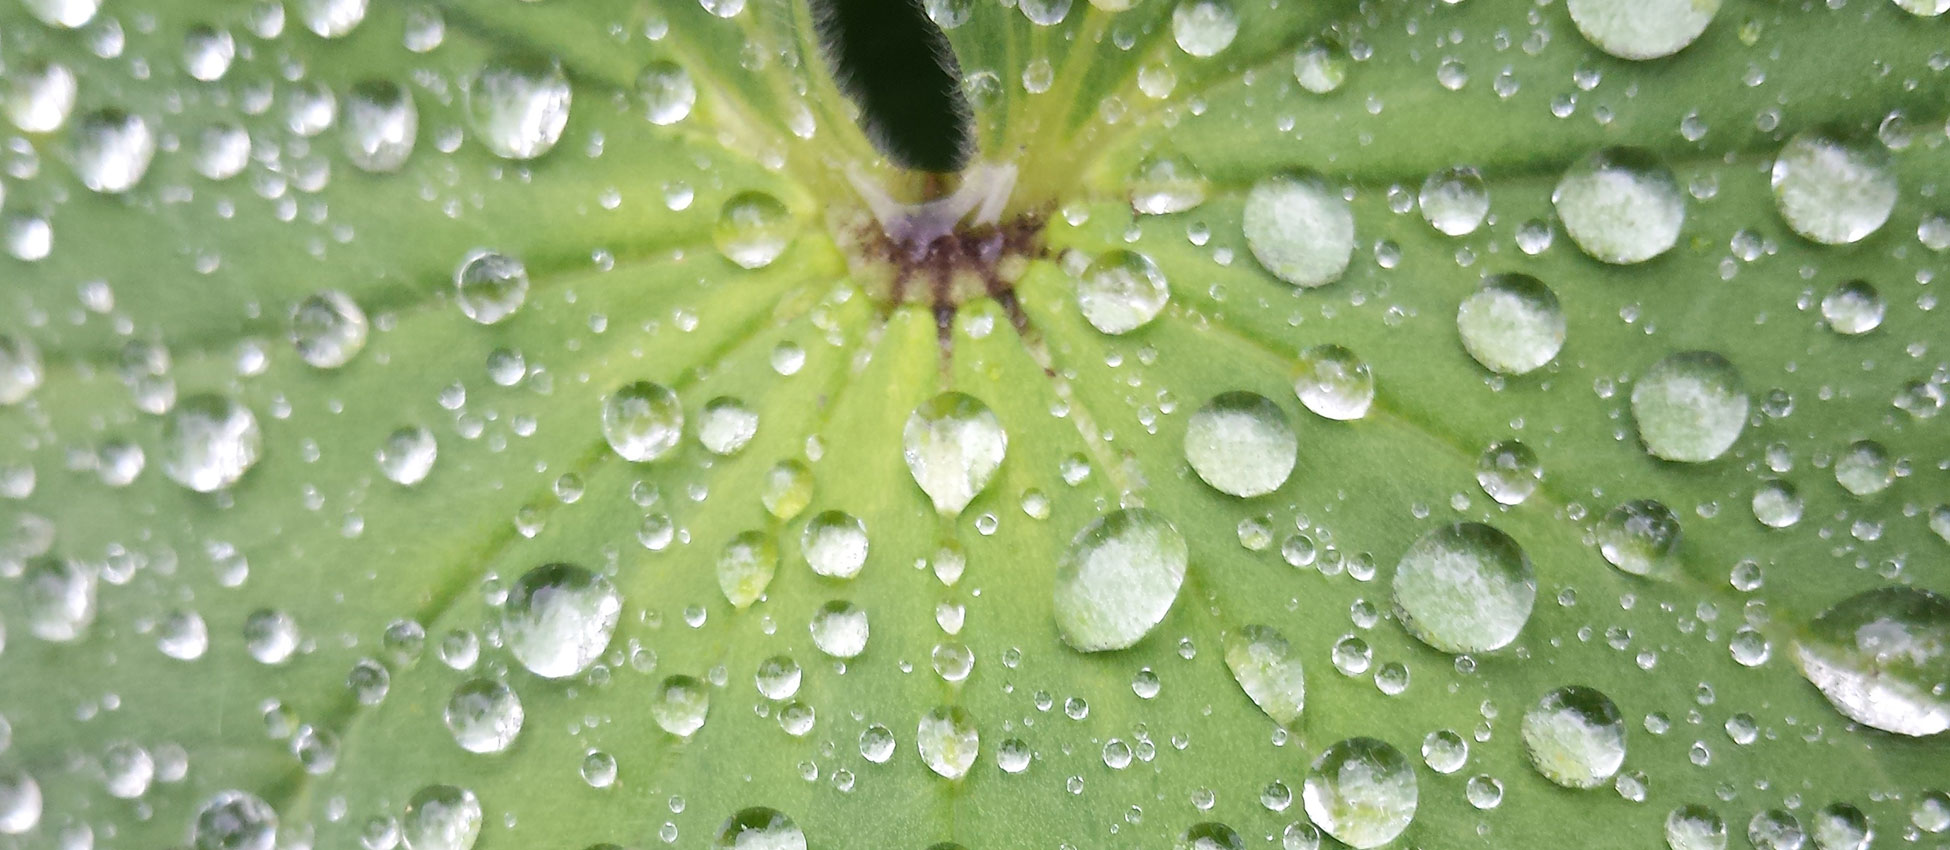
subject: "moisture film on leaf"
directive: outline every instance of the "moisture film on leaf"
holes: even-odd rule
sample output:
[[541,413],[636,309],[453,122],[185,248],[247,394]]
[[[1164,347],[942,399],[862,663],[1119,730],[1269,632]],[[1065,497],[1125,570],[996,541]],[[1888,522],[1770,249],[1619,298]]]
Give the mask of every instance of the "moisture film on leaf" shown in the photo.
[[1858,850],[1950,842],[1950,139],[1950,1],[1927,0],[0,0],[0,850],[595,850],[613,848],[1516,848]]

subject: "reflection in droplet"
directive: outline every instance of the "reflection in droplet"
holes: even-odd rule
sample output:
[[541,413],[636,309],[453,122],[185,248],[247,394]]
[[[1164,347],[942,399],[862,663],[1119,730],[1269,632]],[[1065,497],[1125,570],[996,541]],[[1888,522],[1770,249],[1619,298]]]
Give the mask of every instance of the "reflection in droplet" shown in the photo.
[[1404,831],[1413,820],[1419,799],[1415,771],[1406,757],[1388,743],[1370,738],[1351,738],[1332,744],[1312,764],[1304,784],[1303,797],[1307,814],[1320,829],[1351,847],[1364,850],[1392,841]]
[[1525,754],[1539,773],[1551,781],[1568,788],[1586,789],[1599,787],[1617,773],[1626,755],[1624,720],[1614,703],[1601,692],[1585,686],[1567,686],[1550,692],[1525,713],[1521,726]]
[[1374,378],[1368,364],[1348,349],[1335,344],[1321,344],[1302,350],[1297,361],[1298,373],[1295,379],[1295,393],[1303,404],[1316,415],[1335,420],[1351,420],[1364,418],[1375,396]]
[[513,583],[503,604],[501,623],[503,641],[518,661],[531,672],[546,678],[561,678],[577,674],[591,665],[607,646],[621,612],[621,597],[606,578],[569,564],[549,563],[529,570]]
[[730,197],[721,208],[713,234],[714,244],[725,258],[741,268],[754,269],[768,266],[785,251],[793,238],[793,223],[790,212],[783,203],[771,195],[758,191],[746,191]]
[[1106,334],[1125,334],[1148,324],[1161,312],[1169,300],[1170,290],[1165,277],[1152,260],[1140,253],[1122,249],[1115,249],[1104,253],[1091,263],[1076,281],[1076,295],[1079,311],[1094,328]]
[[558,63],[496,59],[485,65],[469,79],[465,88],[467,113],[477,139],[495,155],[514,160],[533,159],[546,153],[556,145],[567,124],[572,98],[569,81]]
[[684,417],[681,403],[675,393],[667,387],[650,381],[638,381],[619,388],[605,399],[602,410],[602,432],[607,443],[620,457],[633,462],[649,462],[659,459],[677,447],[681,439]]

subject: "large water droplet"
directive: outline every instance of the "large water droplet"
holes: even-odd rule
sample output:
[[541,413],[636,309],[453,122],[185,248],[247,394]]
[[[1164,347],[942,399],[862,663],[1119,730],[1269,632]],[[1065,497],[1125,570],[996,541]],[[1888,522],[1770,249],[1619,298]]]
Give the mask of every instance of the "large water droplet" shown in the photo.
[[602,431],[606,441],[618,455],[631,462],[647,462],[657,460],[676,448],[681,439],[684,415],[681,404],[675,392],[663,385],[648,381],[638,381],[619,388],[605,400],[602,411]]
[[1355,420],[1365,416],[1374,399],[1375,391],[1373,375],[1367,363],[1348,349],[1335,344],[1321,344],[1300,351],[1297,363],[1299,373],[1295,380],[1295,392],[1300,401],[1316,415],[1335,420]]
[[679,674],[667,677],[655,689],[650,704],[650,712],[656,723],[668,733],[681,737],[689,737],[701,729],[707,720],[710,702],[709,686],[694,677]]
[[253,794],[237,790],[225,790],[215,794],[201,806],[191,827],[191,842],[196,850],[271,850],[275,844],[278,821],[277,814],[268,803]]
[[809,505],[813,494],[814,482],[811,471],[803,462],[796,460],[786,460],[780,462],[767,471],[760,493],[760,499],[767,512],[781,520],[789,520],[795,517]]
[[1796,659],[1802,672],[1841,713],[1856,721],[1884,731],[1913,736],[1935,735],[1950,729],[1950,599],[1919,588],[1893,586],[1862,592],[1830,607],[1811,622],[1804,637],[1796,642]]
[[1339,279],[1351,260],[1355,238],[1353,213],[1348,202],[1322,179],[1312,174],[1292,174],[1263,179],[1251,188],[1243,212],[1243,229],[1250,251],[1263,268],[1287,283],[1303,287],[1318,287]]
[[1712,20],[1721,5],[1720,0],[1567,0],[1567,11],[1584,37],[1605,52],[1624,59],[1645,60],[1667,56],[1677,52],[1695,41]]
[[1123,249],[1114,249],[1104,253],[1090,263],[1075,283],[1078,307],[1085,319],[1096,329],[1106,334],[1125,334],[1148,324],[1163,310],[1170,297],[1169,287],[1165,277],[1152,260],[1140,253]]
[[1851,336],[1867,333],[1879,327],[1884,317],[1886,308],[1884,300],[1873,286],[1865,281],[1853,280],[1841,284],[1824,296],[1820,304],[1821,316],[1836,333]]
[[29,60],[17,65],[10,62],[4,81],[0,81],[0,103],[15,126],[25,133],[48,133],[58,129],[65,123],[74,106],[78,90],[78,82],[73,72],[63,65],[42,60]]
[[804,528],[801,538],[801,551],[809,566],[820,575],[833,578],[850,579],[857,575],[865,564],[869,550],[869,540],[865,524],[859,518],[838,510],[827,510],[813,517]]
[[573,92],[559,63],[495,60],[487,64],[470,79],[465,87],[467,113],[478,140],[498,157],[520,160],[532,159],[547,153],[560,139],[568,120]]
[[924,763],[936,774],[952,780],[965,776],[979,753],[979,732],[973,720],[961,707],[943,706],[930,710],[921,717],[917,728],[916,747]]
[[1532,564],[1517,543],[1503,532],[1485,524],[1465,522],[1444,526],[1425,533],[1406,551],[1397,567],[1391,588],[1400,623],[1414,636],[1438,650],[1453,653],[1489,652],[1506,646],[1516,638],[1530,616],[1536,596],[1536,583]]
[[511,585],[503,606],[502,637],[510,651],[525,668],[544,678],[561,678],[577,674],[592,664],[607,646],[621,611],[621,598],[608,580],[572,564],[550,563],[529,570]]
[[1206,180],[1188,158],[1172,155],[1155,155],[1141,162],[1129,181],[1133,210],[1141,214],[1156,215],[1182,212],[1195,208],[1205,200],[1208,188]]
[[364,347],[369,330],[366,314],[347,294],[335,290],[327,290],[313,295],[295,305],[290,315],[288,335],[301,358],[314,367],[327,369],[339,367],[350,361]]
[[938,513],[950,517],[958,515],[989,483],[1005,457],[1008,439],[1005,430],[993,411],[979,399],[959,392],[947,392],[918,405],[907,420],[902,433],[903,457],[914,479],[933,504]]
[[462,683],[453,692],[444,710],[444,721],[461,748],[476,753],[497,753],[509,748],[520,731],[524,717],[524,709],[517,694],[502,681],[484,678],[475,678]]
[[789,817],[776,810],[763,807],[749,807],[734,813],[721,827],[713,845],[716,850],[806,850],[807,846],[804,834]]
[[1424,219],[1438,231],[1451,236],[1462,236],[1472,233],[1482,224],[1489,210],[1490,200],[1487,188],[1479,171],[1474,167],[1458,166],[1433,173],[1424,182],[1419,192],[1418,201]]
[[1676,353],[1657,362],[1635,383],[1630,403],[1642,443],[1651,455],[1665,460],[1696,463],[1714,460],[1730,449],[1746,425],[1749,403],[1739,371],[1721,355],[1703,350]]
[[1200,478],[1215,489],[1234,496],[1249,497],[1264,495],[1277,490],[1289,478],[1297,459],[1297,440],[1285,413],[1273,401],[1254,393],[1236,390],[1215,396],[1190,417],[1183,446],[1186,459]]
[[1597,690],[1582,686],[1567,686],[1550,692],[1525,713],[1520,728],[1526,755],[1537,771],[1552,782],[1569,788],[1586,789],[1600,787],[1618,771],[1625,756],[1625,728],[1622,715],[1610,699]]
[[690,114],[697,97],[695,84],[686,70],[677,64],[665,61],[650,63],[638,77],[637,90],[643,104],[647,120],[654,125],[669,125],[681,121]]
[[507,318],[523,305],[529,286],[529,279],[525,266],[520,260],[494,252],[478,251],[469,255],[456,272],[457,301],[464,315],[480,324],[495,324]]
[[1552,201],[1567,232],[1585,254],[1607,263],[1628,264],[1646,261],[1668,251],[1676,242],[1686,214],[1684,197],[1673,174],[1653,153],[1635,148],[1606,148],[1588,155],[1568,170],[1553,191]]
[[714,243],[724,257],[741,268],[756,269],[769,265],[785,251],[793,238],[793,220],[787,207],[777,198],[760,191],[746,191],[730,197],[722,207],[713,233]]
[[1486,368],[1502,374],[1521,375],[1542,367],[1558,354],[1566,338],[1566,320],[1555,293],[1536,278],[1522,274],[1501,274],[1487,277],[1480,288],[1461,302],[1457,317],[1458,330],[1464,346],[1470,355]]
[[1871,824],[1866,814],[1852,804],[1837,801],[1815,812],[1811,835],[1818,850],[1867,850],[1873,836]]
[[1239,19],[1227,0],[1183,0],[1173,10],[1171,25],[1174,41],[1188,55],[1201,58],[1214,56],[1230,45],[1238,33]]
[[717,397],[706,403],[700,414],[697,430],[698,441],[710,452],[723,456],[736,455],[755,437],[759,422],[759,415],[741,400],[733,397]]
[[864,651],[870,632],[866,611],[846,601],[836,600],[825,604],[814,614],[809,624],[809,630],[815,646],[822,652],[835,658],[850,659]]
[[44,377],[44,364],[38,349],[26,339],[0,333],[0,405],[13,405],[22,401],[42,384]]
[[1771,185],[1782,217],[1796,233],[1814,241],[1827,244],[1846,244],[1862,240],[1885,224],[1899,196],[1899,184],[1887,149],[1873,142],[1822,127],[1798,132],[1784,146],[1771,169]]
[[227,397],[212,395],[198,395],[180,400],[169,414],[164,427],[163,470],[172,480],[194,491],[208,493],[234,485],[257,461],[261,452],[262,435],[255,417],[247,407]]
[[78,639],[96,617],[97,580],[94,574],[81,564],[64,558],[42,556],[30,560],[21,574],[22,586],[20,591],[24,602],[31,632],[41,639],[54,642],[66,642]]
[[322,38],[337,38],[347,35],[363,21],[367,13],[369,0],[300,0],[296,3],[298,13],[307,29]]
[[775,574],[779,557],[778,547],[766,533],[754,530],[741,533],[728,542],[718,557],[716,571],[719,586],[728,601],[741,611],[762,598]]
[[44,804],[43,795],[37,782],[31,775],[15,770],[0,772],[0,834],[19,835],[27,833],[35,828],[41,820]]
[[1612,565],[1625,572],[1640,576],[1662,574],[1676,568],[1676,553],[1682,538],[1682,530],[1677,517],[1664,504],[1654,500],[1638,500],[1620,504],[1602,517],[1593,530],[1602,556]]
[[420,789],[409,798],[401,824],[401,836],[407,850],[472,850],[484,819],[479,800],[471,790],[448,785],[429,785]]
[[390,480],[403,486],[413,486],[424,480],[431,471],[438,454],[438,445],[432,431],[422,426],[406,426],[392,432],[376,453],[376,458],[383,474]]
[[1361,850],[1382,845],[1397,838],[1412,822],[1418,805],[1418,788],[1414,768],[1402,753],[1384,741],[1359,737],[1340,741],[1325,749],[1311,766],[1302,791],[1306,812],[1317,827],[1344,843]]
[[355,84],[346,99],[341,125],[347,158],[359,169],[374,173],[389,173],[399,170],[410,156],[415,146],[418,128],[418,111],[410,92],[399,83],[386,80],[370,80]]
[[148,169],[156,149],[155,132],[143,117],[117,109],[107,109],[84,116],[72,130],[72,162],[76,176],[85,187],[98,193],[111,194],[126,192],[139,182]]
[[1278,631],[1268,626],[1249,625],[1225,637],[1225,661],[1242,689],[1267,715],[1282,726],[1293,727],[1299,719],[1304,707],[1305,685],[1301,658]]
[[1672,810],[1665,821],[1664,833],[1668,846],[1673,850],[1725,850],[1728,842],[1727,828],[1724,820],[1718,813],[1703,805],[1692,804]]
[[1163,516],[1142,507],[1112,512],[1091,522],[1072,541],[1057,569],[1054,597],[1055,616],[1060,635],[1069,646],[1087,652],[1120,649],[1133,645],[1161,622],[1175,600],[1186,573],[1189,549],[1180,533]]
[[1521,504],[1537,490],[1543,474],[1541,463],[1535,452],[1518,440],[1503,440],[1489,446],[1479,458],[1476,476],[1479,486],[1499,504],[1508,505]]
[[101,0],[24,0],[24,4],[29,12],[48,26],[69,29],[79,28],[93,20],[101,5]]

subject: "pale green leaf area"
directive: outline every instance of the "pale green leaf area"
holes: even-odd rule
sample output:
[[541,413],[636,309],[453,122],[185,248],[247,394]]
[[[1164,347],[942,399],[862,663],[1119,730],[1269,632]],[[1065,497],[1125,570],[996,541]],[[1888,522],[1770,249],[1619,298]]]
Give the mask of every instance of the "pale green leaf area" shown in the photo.
[[[1940,291],[1950,270],[1950,18],[1934,0],[1644,4],[1672,23],[1710,12],[1703,34],[1669,56],[1628,61],[1599,50],[1561,2],[1158,2],[933,0],[971,91],[981,160],[1018,168],[1004,223],[1044,223],[1014,300],[964,302],[942,334],[929,304],[883,304],[848,250],[866,219],[856,180],[914,201],[922,181],[879,160],[830,73],[801,0],[468,0],[361,4],[350,0],[0,0],[0,191],[0,848],[491,850],[593,847],[1031,848],[1388,846],[1848,850],[1857,810],[1884,849],[1950,841],[1950,624],[1950,487],[1950,329]],[[558,140],[517,161],[506,147],[541,141],[561,104],[520,97],[531,134],[469,116],[499,68],[545,82],[556,67],[572,97]],[[412,153],[383,174],[346,146],[369,136],[356,84],[398,83],[416,106]],[[253,463],[185,458],[184,418],[220,399],[250,410],[262,439]],[[455,274],[481,250],[521,262],[526,298],[492,325],[466,316]],[[674,392],[684,421],[618,408],[634,463],[605,436],[605,400],[640,380]],[[343,322],[292,343],[292,309],[321,291],[343,292],[370,325],[361,347]],[[1374,397],[1314,393],[1322,346],[1340,346],[1368,367]],[[1247,200],[1309,193],[1320,209],[1352,213],[1354,244],[1326,246],[1332,231]],[[1821,127],[1849,144],[1789,169],[1786,217],[1769,178],[1790,138]],[[1604,210],[1554,208],[1553,189],[1616,146],[1621,170],[1583,188]],[[412,426],[439,447],[423,481],[405,473],[375,456]],[[1347,253],[1346,271],[1319,282],[1270,273],[1258,257]],[[579,594],[519,580],[557,562],[603,577]],[[154,148],[100,137],[102,109],[139,116]],[[1100,332],[1078,291],[1108,296],[1129,332]],[[923,406],[936,420],[918,468],[903,434]],[[248,159],[225,164],[212,125],[248,133]],[[1807,190],[1845,170],[1852,192]],[[1464,166],[1447,194],[1425,179]]]

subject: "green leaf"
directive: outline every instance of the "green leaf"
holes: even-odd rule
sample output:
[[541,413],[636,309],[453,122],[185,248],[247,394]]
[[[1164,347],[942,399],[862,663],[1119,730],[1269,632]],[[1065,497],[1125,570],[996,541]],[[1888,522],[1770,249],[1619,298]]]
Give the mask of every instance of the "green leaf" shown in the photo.
[[[1135,2],[927,0],[959,60],[985,165],[945,182],[889,167],[856,124],[799,0],[376,3],[27,0],[0,8],[7,146],[0,227],[0,847],[441,850],[597,846],[967,847],[1510,846],[1841,848],[1940,841],[1950,743],[1950,445],[1940,287],[1949,269],[1950,21],[1939,2]],[[905,206],[933,197],[963,217],[953,229]]]

